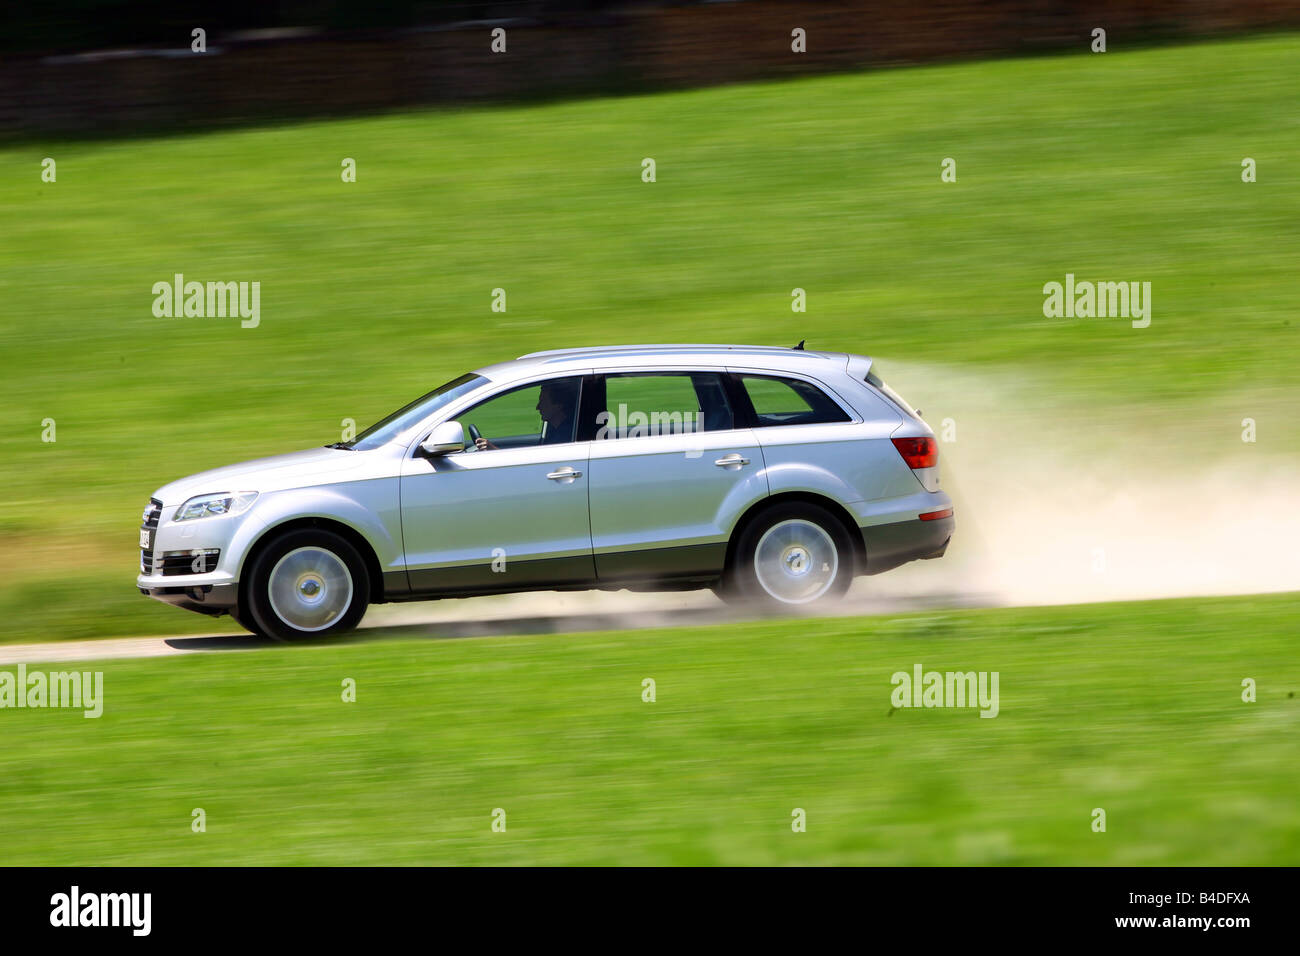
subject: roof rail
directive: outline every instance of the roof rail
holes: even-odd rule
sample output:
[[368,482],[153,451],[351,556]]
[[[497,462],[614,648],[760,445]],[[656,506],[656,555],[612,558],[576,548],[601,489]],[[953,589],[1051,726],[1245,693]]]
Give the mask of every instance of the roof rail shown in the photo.
[[769,353],[787,353],[793,350],[789,347],[777,346],[762,346],[688,343],[690,344],[657,344],[598,346],[538,351],[518,356],[518,360],[543,357],[590,354],[602,354],[626,352],[733,351]]

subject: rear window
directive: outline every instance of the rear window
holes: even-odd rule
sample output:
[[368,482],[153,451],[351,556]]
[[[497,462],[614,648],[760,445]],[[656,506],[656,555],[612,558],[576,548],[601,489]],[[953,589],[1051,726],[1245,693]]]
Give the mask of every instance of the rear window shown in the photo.
[[898,393],[890,387],[873,371],[867,371],[866,381],[884,394],[897,405],[913,417],[919,418],[918,412]]
[[841,407],[818,388],[802,380],[763,376],[741,375],[740,380],[753,406],[758,427],[846,422],[851,420]]

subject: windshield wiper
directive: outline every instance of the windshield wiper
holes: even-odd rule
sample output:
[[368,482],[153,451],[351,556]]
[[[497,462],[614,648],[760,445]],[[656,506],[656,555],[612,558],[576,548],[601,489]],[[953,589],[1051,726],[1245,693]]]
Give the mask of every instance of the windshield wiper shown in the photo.
[[352,444],[347,442],[338,441],[336,442],[324,445],[323,447],[327,448],[347,450],[353,450]]

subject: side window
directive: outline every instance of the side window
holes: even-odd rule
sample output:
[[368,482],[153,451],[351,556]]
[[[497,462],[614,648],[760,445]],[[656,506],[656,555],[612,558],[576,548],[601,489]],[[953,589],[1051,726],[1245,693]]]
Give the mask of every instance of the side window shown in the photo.
[[606,406],[598,418],[597,438],[627,438],[726,430],[734,427],[734,416],[726,395],[721,372],[683,372],[679,373],[646,373],[610,374],[605,377]]
[[574,442],[582,377],[574,376],[549,380],[520,387],[490,398],[457,416],[467,435],[467,450],[474,448],[481,451]]
[[818,388],[800,380],[763,376],[741,375],[740,379],[754,408],[757,427],[769,426],[847,422],[851,420],[841,407]]

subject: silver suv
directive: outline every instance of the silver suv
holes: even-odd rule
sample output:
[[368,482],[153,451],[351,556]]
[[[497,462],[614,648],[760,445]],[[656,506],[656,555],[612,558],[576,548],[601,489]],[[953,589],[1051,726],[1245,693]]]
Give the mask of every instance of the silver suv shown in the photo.
[[337,634],[355,627],[370,604],[543,589],[712,589],[725,600],[777,608],[812,604],[842,595],[855,575],[880,573],[908,561],[942,556],[954,529],[951,500],[940,488],[934,434],[914,410],[873,373],[869,357],[788,348],[709,345],[645,345],[538,352],[463,375],[410,403],[347,442],[202,472],[159,488],[146,508],[140,534],[140,593],[206,615],[228,613],[250,631],[281,639]]

